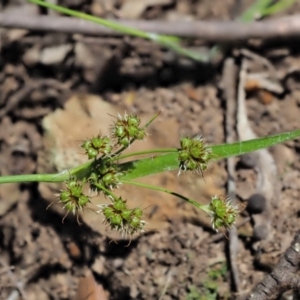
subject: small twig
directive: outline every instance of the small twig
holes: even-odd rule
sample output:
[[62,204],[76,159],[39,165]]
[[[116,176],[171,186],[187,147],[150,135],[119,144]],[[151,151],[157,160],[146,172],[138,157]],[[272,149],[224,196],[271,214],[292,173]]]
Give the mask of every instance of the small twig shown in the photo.
[[14,300],[19,298],[19,295],[21,295],[22,299],[26,299],[26,295],[24,289],[25,282],[23,281],[17,280],[15,275],[12,271],[12,267],[11,269],[3,260],[0,260],[0,265],[1,263],[2,267],[7,269],[7,273],[10,279],[15,286],[15,290],[13,290],[7,300]]
[[166,293],[169,286],[171,282],[172,274],[173,273],[172,269],[170,269],[167,274],[167,278],[165,282],[165,284],[162,291],[160,296],[158,300],[162,300]]
[[[276,19],[249,23],[244,23],[237,21],[192,21],[188,22],[178,21],[174,22],[160,21],[128,20],[113,20],[123,25],[132,27],[136,29],[157,34],[174,35],[182,37],[189,37],[212,41],[228,41],[247,40],[252,38],[271,39],[277,39],[279,38],[286,39],[300,36],[300,18],[298,14],[293,16],[281,17]],[[12,12],[0,13],[0,27],[7,28],[18,28],[41,31],[48,31],[70,33],[77,33],[89,35],[99,36],[124,35],[100,25],[83,20],[79,20],[74,18],[50,16],[44,16],[28,15]]]
[[282,86],[278,83],[270,79],[269,78],[270,74],[262,73],[251,73],[253,74],[248,74],[247,78],[249,81],[253,81],[258,83],[260,87],[271,92],[280,94],[283,93],[284,90]]
[[[254,168],[257,174],[256,193],[261,195],[267,199],[265,210],[261,214],[253,215],[254,223],[254,230],[257,238],[261,240],[264,239],[268,240],[272,238],[271,225],[271,214],[272,204],[276,203],[279,199],[278,194],[277,168],[274,159],[267,149],[263,149],[249,154],[254,163]],[[238,89],[238,99],[237,122],[237,131],[240,141],[257,138],[250,125],[247,114],[245,99],[246,99],[245,84],[247,77],[248,62],[244,60],[241,67],[240,76],[240,81]]]
[[253,52],[248,49],[247,49],[244,48],[240,50],[240,53],[246,57],[258,62],[259,62],[269,70],[269,72],[272,72],[274,77],[275,75],[276,77],[276,69],[270,61],[265,57]]
[[270,274],[266,276],[262,282],[258,284],[251,294],[246,298],[249,300],[269,300],[276,299],[284,292],[291,289],[298,290],[300,289],[300,276],[295,274],[299,270],[300,260],[300,229],[296,234],[290,246],[283,255],[279,262],[274,269]]
[[[232,58],[228,58],[225,62],[224,66],[223,79],[223,83],[224,97],[226,100],[226,130],[225,128],[226,136],[226,143],[233,143],[235,140],[235,124],[236,120],[235,116],[236,110],[236,81],[234,61]],[[236,227],[232,227],[229,232],[229,255],[233,284],[236,292],[239,292],[240,280],[239,281],[238,269],[236,264],[237,260],[236,258],[238,250],[238,244],[237,231]],[[235,192],[236,188],[235,183],[235,161],[234,157],[227,158],[227,167],[228,175],[227,192],[234,206],[236,202],[236,196]]]
[[8,272],[9,271],[13,271],[15,267],[13,266],[7,266],[5,267],[4,267],[0,269],[0,276]]

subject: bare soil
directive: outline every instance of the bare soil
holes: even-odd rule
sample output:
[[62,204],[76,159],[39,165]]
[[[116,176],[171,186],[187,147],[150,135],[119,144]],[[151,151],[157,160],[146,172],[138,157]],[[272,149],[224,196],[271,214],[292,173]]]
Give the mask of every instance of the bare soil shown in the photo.
[[[131,38],[93,38],[84,36],[0,28],[0,175],[58,172],[85,160],[79,147],[81,139],[106,132],[112,121],[108,114],[127,113],[139,114],[144,122],[161,109],[161,116],[151,125],[146,142],[141,142],[132,149],[145,149],[157,147],[179,147],[179,136],[202,135],[209,144],[224,143],[226,138],[224,126],[226,110],[223,72],[225,59],[233,57],[237,76],[243,57],[247,56],[241,49],[246,48],[259,56],[251,59],[251,71],[259,74],[267,71],[263,58],[268,60],[272,70],[271,80],[283,89],[279,92],[248,82],[246,105],[251,128],[260,137],[300,128],[299,52],[297,41],[269,42],[254,41],[231,48],[216,61],[210,64],[200,64],[183,58],[150,42]],[[299,228],[300,208],[300,172],[299,139],[270,149],[278,170],[276,184],[278,200],[265,199],[273,204],[269,215],[254,216],[245,208],[238,220],[238,250],[235,260],[239,276],[239,294],[235,293],[230,270],[227,235],[213,231],[206,216],[189,205],[173,197],[137,188],[123,187],[122,192],[132,207],[141,205],[148,223],[146,233],[133,239],[131,243],[107,232],[101,218],[93,212],[87,211],[83,214],[81,227],[73,216],[68,216],[62,224],[64,213],[57,204],[46,210],[61,186],[45,184],[12,184],[0,186],[0,299],[117,299],[188,299],[235,299],[246,296],[257,283],[273,268]],[[77,1],[63,0],[61,4],[105,17],[157,19],[233,19],[254,1],[217,0],[213,1],[161,0],[138,9],[132,4],[126,7],[123,1]],[[206,203],[216,194],[226,195],[228,177],[225,161],[213,163],[205,177],[184,174],[177,178],[177,172],[144,179],[147,183],[159,185]],[[236,197],[240,207],[247,207],[248,199],[256,192],[258,176],[255,167],[239,158],[235,160]],[[23,1],[5,1],[3,9],[28,10],[35,14],[46,13]],[[261,216],[266,223],[270,221],[272,228],[266,237],[255,224]],[[300,12],[298,0],[285,14]],[[102,203],[108,200],[101,198],[94,198],[95,203]]]

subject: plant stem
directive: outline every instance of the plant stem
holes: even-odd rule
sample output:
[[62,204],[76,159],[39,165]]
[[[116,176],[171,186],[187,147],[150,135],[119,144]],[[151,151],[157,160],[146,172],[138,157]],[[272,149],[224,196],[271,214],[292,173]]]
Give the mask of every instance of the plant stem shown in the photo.
[[[78,18],[94,22],[99,24],[105,26],[122,33],[131,35],[142,38],[149,39],[149,34],[140,30],[122,25],[116,22],[104,19],[78,11],[73,10],[65,7],[53,4],[52,3],[40,0],[30,0],[28,1],[44,7],[52,9],[58,12]],[[165,36],[167,39],[172,37],[166,36]]]
[[[122,181],[122,183],[127,184],[135,185],[137,186],[146,188],[163,192],[168,194],[173,195],[193,205],[198,208],[203,210],[203,206],[204,207],[207,205],[202,205],[197,202],[194,200],[186,197],[182,195],[175,192],[173,192],[164,188],[162,188],[155,186],[150,185],[138,182],[130,181]],[[205,209],[204,211],[206,211]]]
[[178,151],[178,149],[176,148],[164,148],[160,149],[157,149],[141,151],[133,152],[116,157],[115,157],[109,161],[113,161],[122,159],[135,156],[142,155],[150,154],[155,153],[177,153]]
[[[120,178],[121,181],[128,182],[135,179],[167,171],[171,171],[179,168],[178,154],[174,152],[170,153],[158,155],[152,158],[147,158],[118,164],[124,173]],[[266,137],[230,144],[226,144],[211,146],[212,154],[215,155],[213,160],[217,160],[228,157],[240,155],[265,148],[293,139],[300,137],[300,129],[294,131]],[[18,182],[60,182],[68,180],[70,176],[74,176],[78,179],[85,179],[91,171],[94,164],[98,163],[91,159],[90,161],[69,170],[65,170],[59,173],[53,174],[32,174],[8,176],[0,176],[0,184]]]
[[80,165],[74,168],[57,173],[47,174],[32,174],[16,175],[4,176],[0,176],[0,184],[10,183],[14,183],[23,182],[21,183],[30,182],[62,182],[67,180],[72,176],[76,176],[77,179],[82,179],[88,174],[89,174],[91,168],[94,161],[90,161],[88,162]]
[[1,176],[0,179],[0,184],[8,183],[12,183],[23,182],[21,183],[30,182],[61,182],[65,180],[69,177],[70,177],[70,175],[67,171],[64,175],[62,171],[62,173],[50,174],[31,174],[21,175]]
[[160,111],[154,115],[144,126],[143,128],[146,129],[156,118],[160,115],[162,111]]
[[181,39],[175,36],[165,35],[161,35],[154,33],[147,32],[130,27],[124,25],[114,21],[108,20],[98,17],[70,9],[64,7],[40,0],[28,0],[28,1],[41,6],[52,9],[58,12],[85,20],[93,22],[109,28],[121,33],[129,35],[136,37],[147,39],[156,42],[162,46],[167,47],[180,54],[200,62],[208,62],[208,55],[203,55],[197,52],[181,47],[179,43]]
[[94,185],[99,189],[103,191],[108,195],[112,197],[114,200],[118,200],[118,197],[114,195],[111,191],[107,189],[102,185],[98,183],[93,183],[93,185]]
[[[113,155],[116,156],[120,153],[127,149],[136,139],[134,138],[132,139],[131,139],[128,146],[124,146],[114,153]],[[144,129],[145,129],[158,117],[161,112],[160,110],[159,112],[152,117],[145,125],[143,128]]]

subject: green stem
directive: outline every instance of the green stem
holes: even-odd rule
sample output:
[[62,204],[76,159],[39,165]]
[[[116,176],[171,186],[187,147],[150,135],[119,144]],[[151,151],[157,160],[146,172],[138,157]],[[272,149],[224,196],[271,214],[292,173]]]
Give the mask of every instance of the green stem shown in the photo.
[[62,171],[63,172],[48,174],[32,174],[16,175],[4,176],[0,176],[0,184],[11,183],[15,183],[22,182],[20,183],[31,182],[62,182],[68,180],[71,176],[76,175],[77,179],[82,179],[88,175],[94,162],[95,161],[90,161],[88,162],[80,165],[71,169]]
[[156,118],[160,115],[162,111],[160,111],[154,115],[144,126],[143,128],[146,129]]
[[[124,146],[114,153],[113,155],[116,156],[120,153],[127,149],[136,139],[134,138],[132,139],[131,139],[128,146]],[[152,117],[144,126],[143,129],[145,129],[158,117],[161,112],[160,110],[159,112]]]
[[23,182],[21,183],[28,182],[60,182],[66,180],[70,177],[70,173],[66,172],[65,174],[65,171],[61,173],[51,174],[30,174],[22,175],[2,176],[0,178],[0,184],[9,183],[14,183]]
[[122,159],[135,156],[142,155],[150,154],[155,153],[177,153],[178,151],[178,149],[176,148],[162,148],[164,149],[159,149],[149,150],[133,152],[116,157],[115,157],[109,161],[113,161]]
[[98,183],[94,183],[92,184],[98,188],[98,189],[104,191],[107,195],[111,196],[114,200],[118,200],[118,197],[111,192],[111,191],[107,189],[102,185]]
[[[41,6],[52,9],[58,12],[68,15],[70,15],[77,18],[86,20],[97,23],[101,25],[105,26],[122,33],[136,36],[141,38],[150,39],[149,37],[149,33],[144,32],[140,30],[122,25],[118,23],[97,17],[84,13],[70,9],[57,5],[47,2],[40,0],[28,0],[28,1]],[[168,36],[165,37],[168,38]]]
[[[133,185],[150,189],[155,190],[166,193],[172,195],[173,195],[193,205],[198,208],[203,210],[203,207],[205,207],[205,205],[202,205],[197,202],[194,200],[186,197],[182,195],[175,192],[173,192],[164,188],[162,188],[155,186],[150,185],[138,182],[130,181],[120,181],[125,184],[129,184]],[[205,209],[204,211],[206,211]]]
[[195,60],[202,62],[208,62],[208,55],[203,55],[195,51],[189,50],[184,48],[180,46],[179,42],[181,41],[179,37],[168,35],[159,35],[159,34],[142,31],[131,27],[129,27],[117,22],[104,19],[97,17],[84,13],[53,4],[40,0],[27,0],[30,2],[56,11],[61,13],[82,19],[96,23],[114,30],[121,33],[150,40],[156,42],[162,46],[167,47],[180,54]]

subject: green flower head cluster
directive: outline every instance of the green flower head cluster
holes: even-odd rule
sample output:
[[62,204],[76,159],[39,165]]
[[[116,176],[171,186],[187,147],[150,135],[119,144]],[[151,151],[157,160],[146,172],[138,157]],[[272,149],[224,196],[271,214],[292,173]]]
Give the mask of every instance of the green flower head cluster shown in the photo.
[[112,190],[118,188],[120,184],[119,177],[123,174],[120,170],[120,168],[118,164],[112,163],[105,161],[100,164],[94,168],[93,172],[91,172],[88,182],[90,183],[90,187],[91,191],[95,191],[98,193],[103,191],[96,186],[99,184],[107,189]]
[[[131,209],[127,207],[127,202],[120,197],[114,194],[113,190],[118,188],[121,184],[123,178],[123,183],[131,183],[138,186],[142,186],[176,195],[208,213],[211,218],[212,227],[217,231],[221,227],[228,229],[234,225],[238,212],[237,206],[234,206],[229,199],[225,199],[215,196],[208,205],[201,205],[197,202],[193,200],[167,190],[145,184],[141,184],[137,182],[124,180],[124,176],[129,170],[127,165],[119,161],[128,157],[140,154],[146,154],[148,152],[139,152],[122,155],[121,153],[135,140],[142,140],[146,137],[145,129],[159,114],[155,115],[144,127],[140,127],[140,119],[134,115],[126,115],[122,116],[118,115],[108,136],[103,136],[99,135],[90,139],[85,140],[81,146],[85,151],[85,153],[91,161],[87,165],[89,171],[81,172],[76,171],[72,174],[79,174],[78,178],[71,176],[66,182],[66,189],[60,192],[58,202],[62,203],[63,207],[67,212],[64,219],[69,212],[77,215],[78,221],[78,213],[86,207],[90,201],[89,197],[83,194],[82,189],[84,184],[89,184],[90,190],[97,194],[102,193],[111,200],[110,204],[97,205],[99,208],[96,213],[101,213],[104,217],[104,222],[109,230],[121,233],[123,237],[131,236],[143,232],[146,222],[142,219],[143,211],[139,207]],[[188,170],[195,171],[201,174],[207,169],[211,160],[215,157],[212,150],[200,136],[194,138],[184,137],[180,139],[180,149],[167,149],[167,152],[178,153],[179,169],[179,175],[182,170]],[[152,152],[165,152],[160,149]]]
[[131,236],[140,233],[144,232],[144,227],[146,222],[141,219],[143,212],[140,208],[129,209],[127,206],[126,201],[121,198],[114,199],[112,204],[97,205],[100,209],[97,212],[102,214],[104,217],[104,223],[107,224],[109,230],[119,232],[121,233],[123,237]]
[[181,148],[178,152],[178,158],[180,162],[180,170],[195,170],[200,173],[204,172],[208,168],[208,164],[213,157],[212,151],[211,150],[200,136],[193,139],[188,137],[184,137],[180,139]]
[[66,182],[66,190],[62,190],[60,194],[58,194],[59,199],[58,202],[63,204],[63,208],[66,209],[67,213],[71,211],[74,215],[83,210],[84,206],[85,208],[90,201],[90,200],[88,196],[84,195],[82,191],[83,183],[78,182],[76,179],[72,178]]
[[124,117],[118,115],[117,121],[114,124],[112,128],[112,136],[117,140],[118,144],[125,147],[129,146],[130,143],[132,139],[140,140],[144,139],[146,134],[144,128],[140,128],[140,120],[137,116],[129,115],[125,114]]
[[239,214],[238,206],[232,204],[230,198],[222,199],[221,197],[215,196],[214,196],[209,204],[205,207],[205,211],[212,217],[211,223],[214,230],[218,231],[219,228],[223,227],[228,230],[229,229],[235,224],[237,215]]
[[104,136],[98,135],[98,136],[84,141],[81,146],[85,151],[89,159],[95,159],[100,155],[109,155],[111,152],[113,148],[110,137]]

